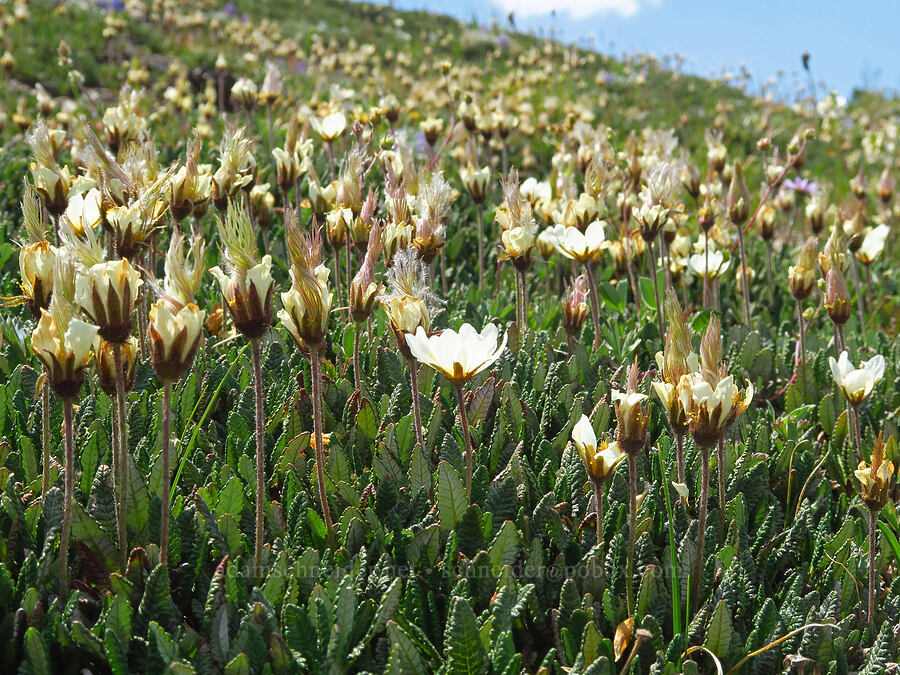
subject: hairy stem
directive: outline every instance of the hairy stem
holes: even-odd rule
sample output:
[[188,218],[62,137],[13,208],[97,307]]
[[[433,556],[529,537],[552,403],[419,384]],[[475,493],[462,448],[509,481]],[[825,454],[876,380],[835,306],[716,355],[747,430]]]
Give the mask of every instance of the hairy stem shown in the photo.
[[360,332],[362,329],[362,323],[356,323],[355,326],[354,342],[352,360],[352,366],[354,373],[355,390],[361,393],[360,357],[359,351],[360,339]]
[[602,484],[598,481],[593,481],[596,510],[596,532],[598,545],[603,542],[603,526],[602,519],[603,515],[602,500]]
[[676,448],[676,458],[678,482],[682,484],[686,483],[684,460],[684,434],[672,432],[675,438]]
[[483,292],[484,282],[484,265],[483,242],[483,205],[479,203],[476,208],[477,218],[477,232],[478,254],[478,270],[479,290]]
[[875,584],[876,580],[875,557],[876,536],[875,531],[876,527],[877,515],[876,511],[870,509],[869,514],[869,542],[868,558],[869,574],[868,597],[868,611],[867,618],[870,623],[874,622],[875,614]]
[[49,382],[48,375],[45,369],[45,380],[41,388],[42,439],[42,482],[41,493],[42,497],[46,495],[50,485],[50,464],[51,454],[50,445],[51,441],[49,389]]
[[627,452],[629,487],[629,533],[625,575],[626,585],[626,600],[628,615],[633,616],[634,609],[633,590],[633,571],[636,528],[637,484],[635,452]]
[[264,470],[264,395],[261,366],[261,340],[258,338],[251,340],[254,378],[255,400],[256,469],[256,502],[255,525],[254,572],[258,579],[262,577],[262,559],[264,532],[265,481]]
[[750,325],[750,303],[748,266],[746,256],[743,233],[743,228],[738,225],[738,241],[741,269],[741,287],[743,299],[742,314],[743,320],[745,325]]
[[171,385],[168,381],[164,383],[163,392],[162,446],[161,517],[160,542],[160,564],[166,567],[168,559],[169,522],[170,504],[170,436],[171,414]]
[[64,602],[68,597],[69,586],[68,581],[68,557],[74,494],[74,450],[73,427],[73,403],[71,398],[65,398],[64,403],[65,464],[65,483],[64,510],[59,551],[60,577],[60,594]]
[[125,375],[121,344],[113,344],[114,362],[116,373],[116,413],[118,429],[118,464],[119,474],[117,482],[117,501],[116,505],[117,519],[117,530],[122,569],[126,567],[129,553],[127,537],[127,506],[128,474],[128,439],[125,406],[126,408]]
[[725,486],[725,465],[724,438],[719,438],[717,448],[717,461],[718,493],[720,517],[720,522],[723,534],[725,530],[726,520],[725,509],[727,501]]
[[314,427],[317,482],[320,503],[326,527],[328,546],[334,546],[334,532],[332,520],[328,505],[324,470],[325,458],[323,428],[323,403],[320,348],[318,344],[312,344],[310,348],[311,372],[313,392]]
[[474,450],[471,441],[465,403],[463,389],[461,384],[456,384],[456,391],[459,407],[461,424],[466,450],[466,486],[467,498],[471,503],[471,489],[472,485]]
[[416,362],[414,358],[408,356],[407,360],[410,372],[410,382],[413,405],[414,420],[417,442],[424,452],[425,448],[421,412],[419,402],[419,393],[416,368]]
[[593,347],[596,348],[599,343],[600,324],[599,319],[600,312],[598,291],[595,268],[587,262],[584,267],[589,286],[589,298],[592,320],[594,331]]
[[861,424],[858,406],[848,403],[848,407],[852,415],[852,419],[848,419],[848,424],[852,423],[856,447],[860,461],[863,459],[863,449],[861,435]]
[[664,324],[662,311],[663,311],[661,302],[657,274],[657,265],[654,250],[654,246],[653,239],[647,242],[649,248],[650,268],[650,272],[653,284],[655,296],[657,320],[660,338],[662,340],[664,340]]
[[704,446],[701,449],[701,493],[699,505],[697,554],[693,579],[692,602],[695,612],[702,602],[701,596],[703,585],[704,551],[707,514],[707,504],[709,488],[709,448]]

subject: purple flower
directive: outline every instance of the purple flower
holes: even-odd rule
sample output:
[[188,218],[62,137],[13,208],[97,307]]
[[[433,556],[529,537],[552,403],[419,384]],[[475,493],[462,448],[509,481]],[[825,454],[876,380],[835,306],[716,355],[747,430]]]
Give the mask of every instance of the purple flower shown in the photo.
[[818,183],[814,182],[802,177],[799,177],[795,179],[787,179],[783,184],[784,188],[805,194],[810,195],[817,193],[820,187]]
[[228,2],[224,7],[224,12],[228,17],[233,18],[237,15],[237,5],[233,2]]
[[418,131],[415,135],[413,144],[419,156],[427,156],[430,151],[430,147],[423,131]]
[[509,36],[505,33],[500,33],[497,37],[496,41],[498,46],[503,47],[508,44],[510,40]]

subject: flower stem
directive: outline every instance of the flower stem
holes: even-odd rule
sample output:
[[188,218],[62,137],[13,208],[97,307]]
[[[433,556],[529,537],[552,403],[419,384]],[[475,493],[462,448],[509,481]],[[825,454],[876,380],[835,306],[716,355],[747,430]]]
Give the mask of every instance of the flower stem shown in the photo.
[[521,307],[521,324],[520,322],[521,334],[523,336],[528,329],[527,310],[526,283],[524,271],[516,271],[518,279],[517,289],[520,289],[519,294],[519,300]]
[[862,337],[865,333],[866,322],[865,311],[866,311],[861,281],[857,262],[856,261],[855,256],[851,256],[851,263],[857,295],[857,304],[860,326],[859,330]]
[[74,450],[73,427],[73,403],[71,398],[65,398],[64,403],[65,464],[65,485],[64,510],[59,552],[60,574],[60,593],[64,602],[68,597],[69,586],[68,581],[68,557],[74,494]]
[[408,357],[407,360],[410,372],[410,382],[413,405],[414,420],[417,442],[424,452],[425,447],[421,414],[419,403],[419,393],[415,359]]
[[255,525],[254,569],[256,577],[261,579],[262,571],[262,558],[264,531],[265,481],[264,470],[264,395],[261,366],[261,342],[260,338],[251,339],[254,378],[255,400],[256,469],[256,502]]
[[628,615],[633,616],[634,607],[633,592],[633,574],[637,502],[636,495],[636,468],[635,453],[628,451],[627,456],[629,480],[629,534],[625,573],[626,589],[626,600]]
[[356,391],[361,392],[360,358],[359,350],[360,338],[360,332],[362,329],[362,323],[356,323],[355,327],[354,344],[353,348],[352,365],[354,373],[354,380]]
[[693,580],[694,589],[691,594],[693,599],[694,609],[698,608],[701,602],[701,595],[703,587],[704,550],[706,529],[708,492],[709,488],[709,448],[704,445],[701,449],[701,493],[699,505],[697,555]]
[[474,450],[471,441],[465,403],[463,389],[461,384],[456,384],[456,391],[459,407],[461,424],[466,450],[466,491],[468,500],[471,504],[471,494],[473,470],[473,462]]
[[589,285],[589,297],[592,320],[594,331],[593,347],[596,348],[599,343],[599,335],[600,331],[599,316],[600,312],[598,291],[595,268],[590,264],[585,262],[585,270]]
[[805,327],[802,308],[800,303],[798,300],[796,304],[797,312],[800,355],[800,362],[805,368],[806,362],[805,335]]
[[114,363],[116,374],[116,414],[118,430],[118,464],[119,474],[117,482],[117,491],[118,496],[116,505],[118,542],[119,542],[122,570],[126,567],[129,553],[127,537],[127,502],[128,480],[128,439],[125,407],[126,403],[125,382],[125,375],[121,344],[113,343]]
[[750,326],[750,305],[749,282],[749,269],[747,263],[744,243],[743,228],[738,224],[738,240],[741,268],[742,281],[741,286],[743,298],[743,303],[742,312],[744,324]]
[[327,533],[327,541],[329,546],[334,546],[334,532],[331,515],[328,505],[324,471],[325,457],[323,431],[323,401],[321,367],[321,357],[318,344],[312,344],[310,348],[311,374],[313,393],[314,428],[317,480],[320,503]]
[[874,621],[875,605],[875,582],[876,578],[875,561],[875,553],[876,537],[875,532],[877,517],[876,511],[870,509],[869,514],[869,546],[868,555],[869,575],[868,598],[868,611],[867,618],[870,624]]
[[598,481],[593,481],[596,510],[596,526],[597,542],[599,546],[603,541],[603,524],[602,519],[603,515],[602,500],[602,484]]
[[709,265],[709,243],[708,241],[709,233],[707,232],[704,237],[704,257],[705,255],[702,294],[704,308],[710,308],[709,286],[710,284]]
[[848,403],[848,407],[852,413],[852,420],[848,419],[848,423],[852,422],[853,426],[855,442],[857,449],[860,462],[863,458],[863,449],[861,437],[861,425],[858,407],[859,406]]
[[686,484],[684,461],[684,434],[680,433],[673,433],[676,444],[676,457],[678,482],[682,484]]
[[655,296],[657,320],[660,338],[662,340],[664,340],[664,325],[662,311],[657,274],[657,264],[654,249],[654,244],[652,239],[647,242],[649,248],[650,268],[650,272],[653,284]]
[[477,231],[478,253],[478,268],[479,290],[482,291],[484,286],[483,235],[483,204],[478,204],[476,208],[477,216]]
[[345,283],[346,281],[345,289],[347,293],[347,315],[349,319],[350,313],[349,307],[351,302],[350,300],[352,276],[351,267],[351,253],[350,248],[351,240],[349,232],[348,232],[346,240],[345,251]]
[[167,382],[163,386],[162,455],[162,484],[161,507],[160,552],[160,565],[167,566],[168,552],[170,500],[170,435],[171,413],[171,384]]
[[45,496],[50,486],[50,460],[51,456],[50,445],[51,441],[49,389],[49,379],[45,369],[45,380],[41,388],[42,438],[42,483],[41,496]]
[[719,501],[720,521],[722,531],[724,534],[726,522],[725,510],[727,502],[725,487],[725,468],[724,439],[720,437],[718,441],[717,450],[717,466],[718,488],[719,492],[718,497]]

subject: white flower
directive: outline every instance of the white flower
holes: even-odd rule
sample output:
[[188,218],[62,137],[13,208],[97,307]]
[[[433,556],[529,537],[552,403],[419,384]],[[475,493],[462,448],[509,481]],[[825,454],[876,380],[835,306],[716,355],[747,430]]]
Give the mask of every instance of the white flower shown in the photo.
[[847,351],[843,351],[838,360],[829,356],[829,363],[835,381],[852,404],[857,405],[867,398],[875,386],[883,378],[885,367],[885,360],[880,354],[867,361],[862,362],[859,368],[855,368],[849,359]]
[[869,231],[865,236],[856,254],[857,259],[864,264],[871,264],[882,252],[884,248],[886,238],[890,232],[890,228],[886,224],[881,224]]
[[724,273],[730,267],[730,260],[725,260],[722,252],[710,250],[708,253],[708,266],[707,263],[707,253],[693,254],[689,260],[689,264],[692,271],[698,276],[713,279]]
[[494,324],[488,323],[479,334],[471,324],[464,323],[457,332],[448,328],[435,336],[428,336],[420,325],[414,334],[406,333],[404,336],[411,353],[417,360],[430,366],[442,374],[454,384],[460,385],[472,378],[477,373],[487,368],[495,362],[506,346],[506,334],[498,348],[498,329]]
[[[180,363],[184,363],[196,348],[204,325],[204,311],[194,304],[190,303],[177,309],[167,299],[160,299],[151,306],[149,311],[150,329],[154,343],[159,343],[166,358],[176,360]],[[172,353],[177,348],[179,353]]]
[[83,363],[87,360],[95,337],[98,331],[97,326],[88,323],[76,318],[70,320],[67,330],[64,335],[64,341],[63,346],[66,353],[70,354],[74,357],[74,361],[79,364]]
[[87,192],[70,195],[64,216],[78,236],[83,236],[85,229],[96,230],[102,220],[101,207],[101,193],[95,188],[91,188]]
[[534,230],[532,227],[519,226],[501,232],[501,241],[508,256],[514,258],[525,256],[531,251],[535,241]]
[[589,419],[585,414],[580,419],[574,426],[572,432],[572,439],[584,463],[590,478],[597,481],[602,481],[608,478],[619,462],[626,456],[621,449],[617,443],[604,440],[601,444],[603,447],[598,449],[598,442],[594,431]]
[[685,499],[689,498],[689,491],[687,485],[684,483],[673,482],[672,483],[673,487],[680,498]]
[[557,250],[566,257],[579,262],[596,262],[604,249],[608,247],[608,243],[605,238],[605,221],[594,221],[588,225],[583,234],[577,227],[568,227],[564,225],[556,225],[552,230]]
[[612,399],[614,402],[618,402],[623,411],[628,416],[635,407],[640,405],[642,401],[646,400],[648,397],[646,394],[635,392],[628,393],[617,390],[612,392]]
[[347,125],[347,120],[345,115],[340,112],[334,112],[322,118],[314,117],[311,120],[311,125],[324,141],[330,142],[342,135]]
[[519,192],[521,196],[527,200],[534,206],[537,202],[550,200],[552,196],[552,190],[549,182],[545,181],[538,182],[534,177],[528,177],[519,185]]

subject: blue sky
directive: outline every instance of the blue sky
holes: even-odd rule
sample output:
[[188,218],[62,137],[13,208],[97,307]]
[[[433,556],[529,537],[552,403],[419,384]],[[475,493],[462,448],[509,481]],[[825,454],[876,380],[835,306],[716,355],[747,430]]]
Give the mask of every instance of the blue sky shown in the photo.
[[[677,53],[687,59],[686,69],[699,75],[747,66],[758,86],[784,70],[782,96],[793,91],[793,81],[806,82],[801,66],[801,54],[807,50],[811,55],[810,65],[817,81],[848,96],[855,87],[865,86],[900,92],[900,3],[896,0],[821,0],[817,2],[794,0],[519,0],[393,0],[394,8],[419,9],[451,14],[462,20],[476,19],[484,26],[495,20],[506,25],[507,14],[514,8],[518,27],[548,34],[550,30],[567,42],[583,42],[589,38],[601,52],[617,54],[639,50],[660,56]],[[550,15],[551,8],[558,8],[555,18]]]

